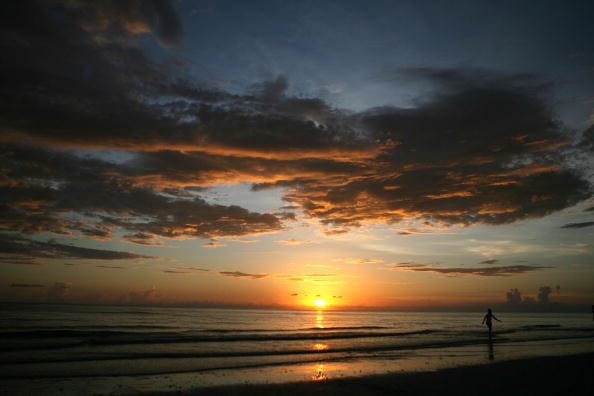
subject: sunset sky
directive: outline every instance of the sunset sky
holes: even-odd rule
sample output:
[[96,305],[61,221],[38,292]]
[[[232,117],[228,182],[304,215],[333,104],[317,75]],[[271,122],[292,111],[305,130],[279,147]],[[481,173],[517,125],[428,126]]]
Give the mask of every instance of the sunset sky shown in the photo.
[[328,308],[371,307],[439,309],[496,305],[513,309],[549,306],[591,306],[594,298],[594,1],[323,1],[19,1],[1,2],[0,211],[0,302],[37,302],[218,304],[311,307],[323,300]]

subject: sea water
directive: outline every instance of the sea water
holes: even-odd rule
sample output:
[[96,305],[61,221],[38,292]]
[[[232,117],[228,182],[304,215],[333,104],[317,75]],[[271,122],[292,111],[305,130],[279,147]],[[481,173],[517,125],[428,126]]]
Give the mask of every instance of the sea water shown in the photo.
[[462,364],[477,364],[508,359],[594,351],[594,323],[590,314],[550,313],[495,313],[502,322],[494,322],[494,335],[490,338],[482,321],[484,313],[414,312],[371,312],[367,311],[228,309],[133,306],[54,305],[15,304],[0,306],[0,382],[5,385],[30,385],[46,391],[49,385],[63,389],[75,384],[81,393],[107,386],[106,393],[114,393],[113,386],[125,384],[128,390],[162,390],[166,378],[177,389],[225,384],[302,381],[415,370],[431,370]]

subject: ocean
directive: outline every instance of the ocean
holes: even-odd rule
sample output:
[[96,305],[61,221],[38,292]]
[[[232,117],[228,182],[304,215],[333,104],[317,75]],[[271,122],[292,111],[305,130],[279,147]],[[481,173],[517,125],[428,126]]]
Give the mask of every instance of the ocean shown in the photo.
[[494,313],[502,322],[494,321],[494,334],[491,339],[481,322],[485,312],[463,313],[435,312],[394,312],[185,308],[144,306],[120,306],[5,304],[0,306],[0,393],[9,394],[17,389],[28,389],[33,394],[40,390],[45,394],[125,394],[140,391],[182,390],[215,385],[327,380],[334,378],[404,371],[432,370],[458,365],[487,364],[492,361],[529,357],[594,352],[594,323],[590,313]]

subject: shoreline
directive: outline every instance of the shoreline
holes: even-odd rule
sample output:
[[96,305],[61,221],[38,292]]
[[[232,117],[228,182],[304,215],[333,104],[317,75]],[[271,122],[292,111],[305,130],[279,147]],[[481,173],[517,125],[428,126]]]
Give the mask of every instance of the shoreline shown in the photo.
[[[591,374],[591,368],[594,364],[594,351],[587,347],[582,350],[557,354],[519,357],[493,361],[446,363],[447,357],[431,359],[422,369],[401,366],[395,370],[369,374],[336,376],[310,375],[301,380],[265,383],[254,382],[255,378],[245,372],[244,383],[206,383],[199,372],[128,377],[121,376],[21,379],[0,378],[0,395],[33,395],[42,394],[46,396],[83,395],[119,395],[168,396],[179,395],[202,396],[241,396],[245,395],[280,396],[320,395],[329,396],[422,395],[443,393],[461,395],[478,395],[485,396],[506,394],[543,395],[554,394],[589,395],[594,386],[594,378]],[[384,367],[389,368],[390,361],[386,361]],[[227,374],[221,373],[224,379]]]
[[[161,322],[147,322],[146,311],[85,312],[80,323],[81,313],[75,312],[64,325],[66,332],[57,326],[38,332],[13,332],[4,342],[7,347],[0,363],[0,396],[17,394],[53,396],[76,395],[241,395],[246,394],[292,396],[317,394],[336,395],[413,395],[442,393],[494,395],[504,393],[519,394],[588,394],[584,389],[594,388],[593,381],[581,375],[594,363],[594,334],[590,319],[580,315],[507,316],[505,325],[498,326],[492,338],[476,322],[476,314],[450,314],[445,318],[440,314],[431,315],[431,323],[443,324],[438,330],[426,325],[427,314],[359,314],[318,316],[238,311],[231,322],[213,327],[210,323],[230,319],[214,311],[196,317],[209,319],[188,326],[166,327],[180,316],[177,312],[159,312]],[[94,324],[98,315],[110,314],[115,325],[90,331],[86,323]],[[328,330],[311,327],[323,320]],[[525,385],[520,393],[516,387],[518,381]],[[159,333],[164,327],[171,332]],[[253,321],[259,322],[255,331]]]
[[297,396],[301,395],[352,396],[364,394],[368,396],[381,395],[423,395],[443,393],[461,395],[479,395],[483,396],[509,394],[540,395],[556,394],[589,395],[594,386],[594,378],[591,374],[591,368],[594,363],[594,352],[572,355],[536,357],[441,369],[434,371],[403,372],[355,377],[340,378],[317,381],[267,384],[224,385],[192,389],[184,391],[176,390],[169,392],[149,392],[141,394],[149,396],[181,394],[199,396],[239,396],[256,394],[262,396]]

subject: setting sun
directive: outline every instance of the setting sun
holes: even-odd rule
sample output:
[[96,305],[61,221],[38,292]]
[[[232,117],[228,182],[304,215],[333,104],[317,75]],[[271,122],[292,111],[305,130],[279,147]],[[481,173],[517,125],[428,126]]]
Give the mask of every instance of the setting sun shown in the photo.
[[326,305],[326,301],[323,299],[318,299],[314,300],[314,305],[318,308],[324,308]]

